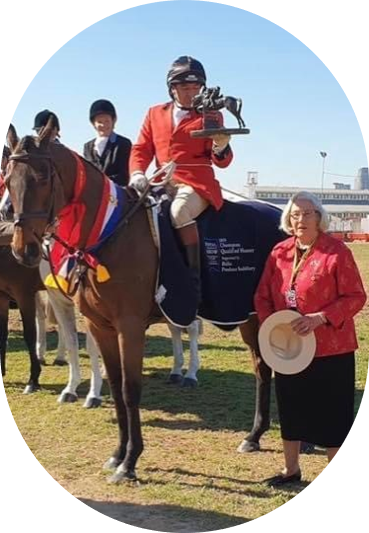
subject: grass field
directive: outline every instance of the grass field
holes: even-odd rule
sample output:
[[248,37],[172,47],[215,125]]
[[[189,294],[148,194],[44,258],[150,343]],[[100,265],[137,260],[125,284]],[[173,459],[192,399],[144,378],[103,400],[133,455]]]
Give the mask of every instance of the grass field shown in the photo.
[[[87,393],[89,372],[87,357],[82,349],[82,370],[85,381],[80,392],[81,399],[78,404],[60,406],[55,400],[67,381],[67,369],[49,366],[44,367],[41,378],[42,392],[26,397],[22,393],[28,374],[28,357],[25,352],[19,323],[14,310],[12,323],[14,328],[10,338],[5,386],[10,407],[19,429],[31,450],[43,466],[64,488],[90,506],[118,520],[141,527],[166,531],[204,531],[221,529],[249,521],[269,512],[292,498],[317,476],[327,464],[323,451],[302,458],[303,481],[296,489],[279,491],[267,488],[261,480],[274,474],[284,464],[276,410],[273,398],[271,430],[262,438],[262,452],[246,455],[237,454],[236,448],[252,425],[254,406],[254,381],[249,354],[244,348],[238,331],[228,334],[207,324],[200,340],[202,368],[199,374],[200,385],[196,390],[179,389],[165,384],[171,363],[171,343],[166,325],[152,327],[148,335],[144,371],[144,387],[142,403],[142,419],[145,449],[138,466],[139,483],[115,486],[108,484],[101,467],[115,447],[117,436],[113,407],[106,386],[103,409],[85,411],[82,407],[82,398]],[[365,385],[369,350],[369,310],[368,305],[357,318],[357,328],[360,345],[357,355],[356,405],[358,409]],[[367,288],[369,284],[369,244],[353,244],[352,248]],[[48,361],[52,361],[55,354],[55,334],[50,332]]]

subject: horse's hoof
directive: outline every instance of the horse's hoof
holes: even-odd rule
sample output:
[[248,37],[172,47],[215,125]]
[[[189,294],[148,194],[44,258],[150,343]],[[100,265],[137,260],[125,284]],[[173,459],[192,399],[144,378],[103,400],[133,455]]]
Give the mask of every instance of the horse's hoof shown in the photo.
[[239,453],[249,453],[257,451],[260,451],[260,444],[256,442],[245,440],[238,446],[237,451]]
[[46,361],[44,357],[39,358],[38,360],[41,365],[46,366]]
[[62,393],[58,399],[58,402],[61,403],[73,403],[77,402],[78,398],[76,394],[68,393]]
[[170,374],[167,381],[168,384],[181,385],[183,382],[183,376],[179,374]]
[[23,394],[28,395],[26,394],[31,394],[40,390],[40,385],[36,384],[28,384],[25,388],[23,392]]
[[125,481],[132,482],[138,481],[134,470],[126,471],[122,469],[118,468],[117,468],[113,475],[108,478],[108,483],[111,484],[118,484]]
[[67,366],[68,364],[68,362],[66,360],[56,359],[53,362],[53,366],[58,366],[62,367],[63,366]]
[[181,387],[186,388],[195,388],[199,385],[198,384],[197,380],[191,378],[185,377],[182,382]]
[[104,471],[113,472],[118,468],[121,463],[118,459],[114,457],[110,457],[105,463],[103,467],[103,469]]
[[100,407],[102,404],[102,400],[98,398],[94,397],[89,397],[91,398],[87,398],[83,406],[83,407],[87,409],[96,408]]

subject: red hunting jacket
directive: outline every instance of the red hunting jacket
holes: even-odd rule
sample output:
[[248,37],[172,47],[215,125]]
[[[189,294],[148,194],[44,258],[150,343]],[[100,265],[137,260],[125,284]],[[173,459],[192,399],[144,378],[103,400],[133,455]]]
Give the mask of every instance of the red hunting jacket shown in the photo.
[[177,165],[173,180],[190,185],[202,197],[218,210],[223,206],[223,200],[219,183],[215,177],[212,163],[221,168],[227,167],[232,160],[233,156],[231,149],[227,150],[223,157],[217,157],[212,151],[212,139],[194,138],[190,136],[190,131],[203,129],[203,118],[195,111],[191,111],[188,116],[183,118],[175,129],[172,118],[173,110],[173,103],[167,103],[151,107],[146,116],[137,141],[132,148],[129,165],[131,174],[136,171],[145,172],[154,158],[158,168],[170,161],[175,161]]
[[[317,240],[311,253],[307,258],[297,276],[295,285],[297,304],[297,310],[303,315],[316,312],[323,312],[329,322],[316,328],[315,332],[317,343],[316,356],[326,356],[349,352],[357,349],[357,342],[353,318],[364,306],[366,299],[366,294],[356,265],[350,250],[344,243],[322,232]],[[292,237],[276,245],[270,254],[254,298],[255,306],[261,324],[274,311],[286,309],[285,293],[290,287],[295,248],[295,238]]]

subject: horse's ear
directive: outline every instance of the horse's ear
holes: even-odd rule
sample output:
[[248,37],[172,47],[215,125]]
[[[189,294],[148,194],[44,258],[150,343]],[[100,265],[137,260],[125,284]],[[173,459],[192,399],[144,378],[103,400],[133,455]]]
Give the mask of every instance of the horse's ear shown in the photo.
[[53,121],[53,116],[50,114],[47,124],[42,128],[39,134],[39,147],[45,150],[48,148],[53,129],[54,128]]
[[16,130],[13,124],[10,124],[8,129],[7,136],[7,141],[9,148],[12,154],[14,152],[17,145],[19,141],[16,131]]

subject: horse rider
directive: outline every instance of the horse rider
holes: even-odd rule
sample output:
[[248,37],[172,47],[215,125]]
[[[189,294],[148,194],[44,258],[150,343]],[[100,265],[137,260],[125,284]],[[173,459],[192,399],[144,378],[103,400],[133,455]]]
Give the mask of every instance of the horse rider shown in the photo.
[[33,129],[38,136],[41,131],[41,129],[46,126],[50,117],[52,120],[52,124],[53,128],[51,133],[50,140],[54,142],[59,142],[60,134],[60,123],[58,118],[56,114],[49,110],[45,109],[36,114],[34,120],[34,124]]
[[114,130],[117,119],[117,114],[114,105],[108,100],[101,99],[94,102],[90,108],[89,118],[96,132],[97,137],[86,143],[83,151],[85,159],[91,162],[96,166],[113,181],[120,186],[124,186],[128,184],[129,177],[128,166],[129,158],[132,144],[130,139],[117,134]]
[[[198,289],[198,295],[200,299],[200,257],[199,236],[195,219],[211,204],[217,211],[224,205],[219,183],[215,177],[212,164],[223,169],[230,164],[233,156],[229,143],[230,136],[222,134],[213,135],[209,138],[192,138],[191,131],[203,129],[203,117],[193,108],[192,100],[206,84],[206,75],[203,65],[195,58],[188,56],[181,56],[173,62],[167,74],[167,85],[171,101],[149,108],[137,140],[133,146],[130,161],[130,185],[140,192],[144,190],[148,182],[145,173],[154,158],[158,167],[172,160],[177,164],[170,185],[174,197],[171,207],[171,218],[185,251],[187,262]],[[214,111],[219,124],[222,125],[223,119],[220,111]]]

